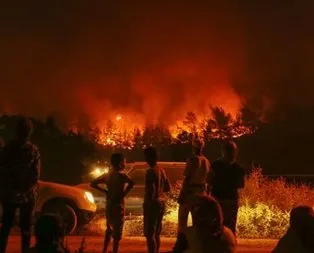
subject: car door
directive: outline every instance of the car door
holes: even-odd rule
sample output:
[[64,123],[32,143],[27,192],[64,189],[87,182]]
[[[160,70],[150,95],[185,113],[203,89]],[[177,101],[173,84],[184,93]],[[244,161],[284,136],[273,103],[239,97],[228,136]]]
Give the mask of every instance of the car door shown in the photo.
[[139,166],[132,168],[128,173],[128,174],[134,182],[135,184],[133,188],[126,198],[126,212],[130,214],[139,215],[143,214],[142,213],[142,208],[144,195],[145,187],[145,181],[146,169],[148,169],[144,166]]

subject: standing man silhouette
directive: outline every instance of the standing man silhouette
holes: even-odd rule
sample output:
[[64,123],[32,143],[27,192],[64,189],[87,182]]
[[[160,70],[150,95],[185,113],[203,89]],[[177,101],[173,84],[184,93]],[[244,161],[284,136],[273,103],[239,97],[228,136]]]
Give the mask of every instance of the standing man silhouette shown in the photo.
[[[204,142],[198,139],[193,138],[192,143],[193,155],[187,160],[186,167],[184,173],[184,179],[181,191],[178,198],[179,208],[179,212],[178,232],[187,227],[188,216],[191,210],[190,201],[188,200],[197,195],[206,195],[207,183],[207,179],[210,172],[210,163],[208,159],[203,155]],[[192,220],[193,218],[193,212],[192,214]]]
[[1,199],[3,207],[2,226],[0,232],[0,253],[4,253],[6,250],[9,234],[14,221],[16,210],[19,209],[20,213],[20,222],[19,222],[22,238],[22,253],[27,252],[30,246],[31,234],[31,221],[37,195],[38,183],[41,165],[39,152],[37,147],[29,141],[33,131],[33,125],[30,119],[26,118],[19,119],[16,129],[16,139],[4,147],[0,155],[0,167],[1,189]]
[[238,151],[237,145],[233,141],[229,141],[223,145],[222,152],[222,157],[212,163],[212,168],[214,175],[212,182],[212,194],[217,200],[221,206],[224,218],[224,225],[230,229],[235,235],[236,231],[237,216],[239,205],[239,195],[238,190],[244,187],[244,171],[242,167],[236,162]]

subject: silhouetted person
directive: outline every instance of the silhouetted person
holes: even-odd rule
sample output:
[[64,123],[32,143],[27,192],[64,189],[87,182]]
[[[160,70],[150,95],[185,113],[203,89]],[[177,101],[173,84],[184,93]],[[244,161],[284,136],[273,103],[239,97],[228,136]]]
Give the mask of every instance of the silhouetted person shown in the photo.
[[31,236],[31,221],[37,195],[38,182],[40,173],[40,155],[36,146],[29,141],[33,128],[32,121],[26,118],[22,118],[18,123],[16,129],[16,139],[5,146],[0,156],[1,197],[3,208],[2,226],[0,232],[0,251],[1,253],[6,251],[8,237],[14,221],[16,210],[19,209],[20,213],[20,225],[22,240],[22,253],[29,249]]
[[170,192],[170,183],[164,170],[157,165],[158,155],[156,149],[152,147],[147,147],[144,151],[145,160],[149,167],[146,173],[145,188],[144,202],[143,206],[144,212],[144,234],[146,238],[147,242],[148,253],[158,253],[160,246],[160,236],[162,228],[162,221],[165,211],[165,193]]
[[217,160],[212,163],[212,168],[214,175],[212,182],[212,189],[211,193],[218,201],[221,206],[224,218],[224,225],[231,229],[234,234],[236,233],[236,229],[237,217],[239,205],[239,195],[238,190],[244,187],[244,171],[242,167],[236,163],[238,149],[236,145],[232,140],[223,145],[222,152],[222,158]]
[[40,217],[37,221],[35,227],[35,231],[36,243],[34,247],[29,250],[29,253],[69,253],[69,251],[65,248],[64,243],[64,229],[62,226],[60,219],[56,216],[47,214]]
[[[129,192],[133,188],[134,184],[130,177],[123,172],[125,167],[125,158],[123,154],[119,153],[114,153],[111,157],[111,162],[112,170],[107,174],[105,174],[91,183],[91,186],[96,189],[105,192],[106,196],[106,214],[105,212],[107,229],[106,228],[105,237],[104,248],[103,252],[107,253],[111,238],[113,238],[113,253],[118,253],[119,245],[122,235],[124,223],[125,205],[125,197]],[[100,188],[98,184],[106,184],[107,189]]]
[[187,252],[196,253],[205,253],[209,252],[218,253],[234,253],[236,248],[236,244],[234,236],[230,229],[223,226],[223,218],[220,207],[217,201],[208,196],[200,195],[190,199],[194,215],[194,225],[191,227],[185,228],[180,231],[172,253],[189,253]]
[[[201,193],[205,195],[207,187],[207,179],[210,174],[210,163],[206,157],[202,154],[204,146],[204,144],[201,140],[193,139],[192,143],[193,151],[193,155],[187,160],[186,167],[184,173],[184,181],[178,199],[179,207],[178,220],[179,218],[178,227],[178,231],[187,227],[188,216],[191,210],[187,200],[190,197]],[[193,212],[192,217],[193,219]]]
[[306,206],[300,206],[293,209],[290,214],[290,225],[286,233],[279,241],[276,247],[272,253],[314,253],[314,212],[313,208]]

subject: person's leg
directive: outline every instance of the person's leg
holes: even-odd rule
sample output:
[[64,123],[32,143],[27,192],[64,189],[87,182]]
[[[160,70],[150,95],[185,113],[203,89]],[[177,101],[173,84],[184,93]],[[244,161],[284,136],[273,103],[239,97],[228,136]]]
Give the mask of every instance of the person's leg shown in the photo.
[[6,251],[8,239],[11,229],[13,226],[16,211],[16,207],[14,204],[8,203],[3,203],[3,211],[2,224],[0,232],[0,253],[5,253]]
[[113,253],[118,253],[119,247],[120,242],[122,238],[124,222],[124,212],[121,211],[120,215],[117,214],[117,216],[115,218],[113,229]]
[[238,207],[238,201],[235,200],[230,203],[230,210],[231,208],[230,215],[230,228],[231,230],[234,234],[236,237],[236,232],[237,218],[239,205]]
[[180,204],[179,206],[178,217],[178,233],[187,227],[188,217],[190,209],[189,209],[188,205],[184,204]]
[[219,200],[220,205],[222,210],[224,221],[224,226],[228,227],[234,234],[235,232],[236,220],[235,216],[236,216],[234,208],[234,201],[230,200]]
[[147,247],[148,253],[156,253],[156,249],[155,230],[156,226],[155,225],[156,220],[155,217],[155,208],[150,208],[150,210],[144,209],[144,234],[146,238]]
[[113,253],[118,253],[119,247],[120,239],[113,239]]
[[27,203],[21,204],[19,208],[20,208],[20,222],[21,236],[22,244],[21,242],[22,249],[22,253],[27,252],[29,251],[31,240],[31,228],[32,218],[34,206],[34,202],[29,202]]
[[103,253],[107,253],[108,251],[109,246],[111,241],[112,234],[112,230],[110,225],[109,222],[108,217],[106,220],[107,225],[106,223],[106,229],[105,233],[104,244]]
[[157,218],[156,229],[155,237],[156,245],[156,253],[159,253],[160,245],[160,235],[162,231],[162,222],[165,211],[165,204],[163,203],[161,203],[159,213]]

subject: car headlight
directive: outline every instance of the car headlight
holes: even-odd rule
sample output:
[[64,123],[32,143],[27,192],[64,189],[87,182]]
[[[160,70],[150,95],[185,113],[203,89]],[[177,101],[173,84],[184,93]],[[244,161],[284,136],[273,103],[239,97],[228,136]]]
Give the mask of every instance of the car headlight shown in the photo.
[[94,204],[95,202],[94,198],[92,194],[93,193],[87,192],[85,192],[85,198],[90,202]]

